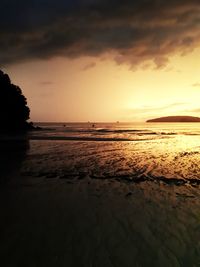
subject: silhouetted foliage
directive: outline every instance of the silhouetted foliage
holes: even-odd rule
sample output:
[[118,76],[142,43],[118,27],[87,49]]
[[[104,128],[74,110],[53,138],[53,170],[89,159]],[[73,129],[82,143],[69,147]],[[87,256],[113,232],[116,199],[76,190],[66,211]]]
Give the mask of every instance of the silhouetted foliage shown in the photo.
[[32,125],[26,121],[29,119],[30,110],[28,106],[27,107],[27,103],[26,99],[22,93],[21,89],[17,86],[11,83],[11,81],[8,75],[4,73],[0,70],[0,130],[10,130],[21,131],[26,130],[32,127]]

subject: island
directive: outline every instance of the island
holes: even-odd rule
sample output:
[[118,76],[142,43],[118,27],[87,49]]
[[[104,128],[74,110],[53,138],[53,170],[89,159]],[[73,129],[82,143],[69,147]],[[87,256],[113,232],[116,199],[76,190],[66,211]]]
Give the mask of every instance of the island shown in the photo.
[[199,117],[189,116],[168,116],[166,117],[162,117],[148,120],[145,122],[169,122],[167,123],[174,122],[178,123],[181,122],[200,122],[200,118]]

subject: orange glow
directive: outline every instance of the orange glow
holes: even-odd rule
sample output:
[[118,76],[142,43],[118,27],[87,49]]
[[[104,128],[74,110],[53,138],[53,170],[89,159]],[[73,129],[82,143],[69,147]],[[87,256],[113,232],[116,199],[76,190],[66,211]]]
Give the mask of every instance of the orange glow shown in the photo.
[[5,71],[9,73],[15,83],[21,87],[28,100],[32,112],[30,117],[34,121],[137,121],[144,121],[149,118],[167,115],[187,115],[200,116],[199,108],[200,88],[199,83],[200,71],[200,66],[199,57],[200,49],[197,49],[190,54],[183,56],[175,56],[171,58],[168,66],[162,69],[154,69],[144,65],[136,70],[132,70],[128,65],[118,65],[110,59],[86,58],[71,60],[64,58],[57,58],[47,61],[38,61],[10,66]]

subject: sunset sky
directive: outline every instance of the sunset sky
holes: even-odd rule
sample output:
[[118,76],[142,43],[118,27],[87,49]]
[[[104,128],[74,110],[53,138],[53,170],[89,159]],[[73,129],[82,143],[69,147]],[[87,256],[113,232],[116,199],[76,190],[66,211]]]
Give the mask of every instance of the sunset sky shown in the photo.
[[28,1],[2,0],[1,4],[0,31],[0,66],[2,70],[8,73],[14,83],[21,87],[31,109],[31,120],[36,121],[130,121],[145,121],[146,119],[168,115],[185,115],[200,116],[200,6],[199,1],[193,0],[126,0],[122,1],[116,0],[75,0],[71,1],[57,0],[32,0]]

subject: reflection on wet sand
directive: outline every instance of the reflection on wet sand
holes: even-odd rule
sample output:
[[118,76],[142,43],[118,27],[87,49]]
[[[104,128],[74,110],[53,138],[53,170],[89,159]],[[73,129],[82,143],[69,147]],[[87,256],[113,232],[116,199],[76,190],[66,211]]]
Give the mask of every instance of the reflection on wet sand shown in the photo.
[[[0,207],[2,218],[0,222],[0,246],[2,266],[56,266],[61,267],[65,266],[126,267],[139,266],[146,267],[153,266],[158,267],[179,266],[183,267],[194,266],[199,266],[200,258],[200,218],[199,214],[200,206],[199,163],[199,142],[197,137],[180,136],[175,138],[141,142],[102,142],[39,140],[30,140],[30,147],[24,143],[6,146],[6,157],[1,156],[5,166],[1,167],[7,181],[0,195]],[[8,165],[7,160],[13,164]]]

